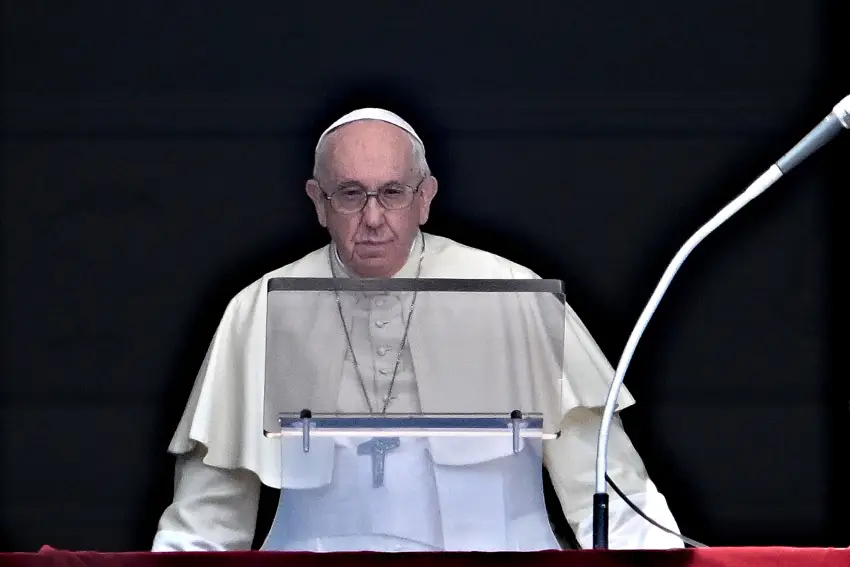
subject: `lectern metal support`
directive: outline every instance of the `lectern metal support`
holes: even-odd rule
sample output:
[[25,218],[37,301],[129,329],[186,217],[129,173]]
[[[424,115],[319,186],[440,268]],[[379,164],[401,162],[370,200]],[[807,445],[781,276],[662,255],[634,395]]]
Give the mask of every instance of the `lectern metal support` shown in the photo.
[[[279,414],[280,436],[302,436],[302,452],[309,453],[312,436],[331,437],[371,437],[360,454],[372,454],[374,459],[385,459],[388,451],[397,447],[401,437],[484,437],[511,436],[513,453],[518,453],[523,449],[522,438],[548,439],[543,430],[543,416],[536,414],[524,414],[518,410],[513,410],[508,416],[496,414],[428,415],[419,414],[411,415],[393,414],[378,416],[373,414],[315,415],[308,409],[303,409],[299,415]],[[376,475],[382,476],[383,465],[377,464]]]
[[310,430],[312,418],[312,412],[307,409],[301,411],[300,418],[302,421],[302,448],[305,453],[309,452],[310,448]]

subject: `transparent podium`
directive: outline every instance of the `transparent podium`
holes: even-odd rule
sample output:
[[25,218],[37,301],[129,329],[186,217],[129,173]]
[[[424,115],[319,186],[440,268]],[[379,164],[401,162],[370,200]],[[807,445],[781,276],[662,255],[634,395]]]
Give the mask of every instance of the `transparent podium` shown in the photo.
[[546,442],[558,437],[562,415],[565,306],[561,282],[550,280],[504,280],[404,279],[373,280],[280,278],[268,281],[264,434],[280,444],[280,496],[275,519],[262,549],[282,551],[530,551],[560,548],[548,519],[543,490],[543,449]]

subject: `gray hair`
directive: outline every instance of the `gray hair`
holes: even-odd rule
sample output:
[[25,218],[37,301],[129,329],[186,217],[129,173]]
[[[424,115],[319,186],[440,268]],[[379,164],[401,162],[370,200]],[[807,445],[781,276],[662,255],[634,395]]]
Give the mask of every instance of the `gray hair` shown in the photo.
[[[426,158],[424,146],[416,137],[405,131],[406,134],[411,143],[412,160],[416,172],[420,177],[425,178],[430,176],[431,172]],[[331,138],[331,133],[329,133],[321,139],[317,147],[314,155],[313,178],[318,181],[327,171],[327,165],[326,161],[329,148],[329,142]]]

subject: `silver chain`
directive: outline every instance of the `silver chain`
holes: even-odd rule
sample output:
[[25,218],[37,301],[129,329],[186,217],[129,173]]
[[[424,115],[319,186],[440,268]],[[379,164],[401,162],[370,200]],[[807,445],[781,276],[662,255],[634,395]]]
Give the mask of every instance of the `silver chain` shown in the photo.
[[[392,375],[382,409],[380,414],[385,414],[388,408],[396,379],[398,370],[406,343],[418,292],[414,291],[406,322],[402,339],[399,346]],[[373,412],[371,401],[354,351],[349,331],[346,325],[341,303],[339,292],[335,291],[336,302],[341,323],[345,334],[348,347],[363,395],[369,410],[369,414]],[[425,248],[424,234],[421,237],[422,247],[417,268],[416,279],[420,277]],[[332,275],[336,278],[332,255],[334,247],[329,246],[329,262]]]

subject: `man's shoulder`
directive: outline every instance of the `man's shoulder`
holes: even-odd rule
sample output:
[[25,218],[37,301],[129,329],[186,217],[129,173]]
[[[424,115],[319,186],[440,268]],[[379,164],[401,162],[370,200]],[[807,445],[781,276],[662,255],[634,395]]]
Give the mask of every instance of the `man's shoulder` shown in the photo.
[[452,277],[476,279],[536,279],[540,277],[530,269],[518,263],[496,254],[464,244],[446,237],[429,234],[426,236],[430,252],[425,253],[431,256],[438,271],[443,267],[452,272]]
[[323,270],[327,265],[327,253],[328,245],[317,249],[298,259],[265,274],[240,290],[233,299],[233,303],[241,304],[247,301],[253,301],[261,294],[265,293],[269,280],[280,277],[285,278],[327,277]]

